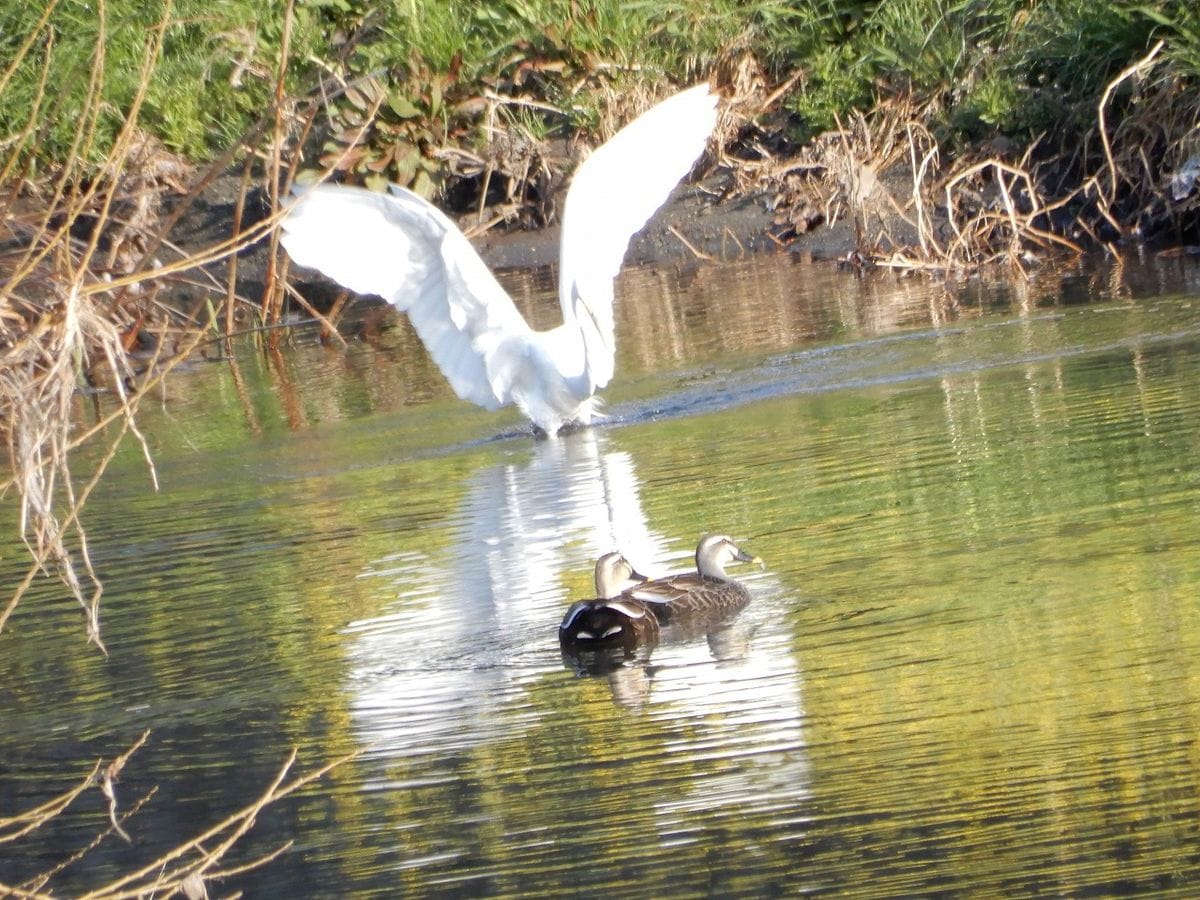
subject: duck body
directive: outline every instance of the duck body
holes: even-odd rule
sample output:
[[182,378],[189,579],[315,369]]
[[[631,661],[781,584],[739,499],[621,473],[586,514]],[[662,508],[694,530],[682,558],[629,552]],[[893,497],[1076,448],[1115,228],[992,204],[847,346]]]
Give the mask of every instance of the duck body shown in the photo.
[[739,610],[751,601],[749,591],[726,573],[725,566],[735,562],[762,562],[758,558],[744,551],[726,535],[710,534],[701,538],[696,551],[697,571],[649,579],[637,572],[620,553],[607,553],[597,561],[595,576],[598,598],[575,602],[568,610],[559,628],[560,641],[565,647],[595,649],[614,646],[629,647],[657,642],[662,626],[676,626],[677,630],[688,631],[714,623]]
[[659,620],[646,603],[623,598],[579,600],[569,608],[559,628],[560,643],[581,649],[600,649],[608,647],[630,648],[657,642],[660,629]]
[[646,603],[623,596],[628,589],[648,581],[617,551],[600,556],[595,567],[595,582],[598,598],[578,601],[569,607],[559,627],[560,644],[581,649],[601,649],[607,647],[630,647],[656,642],[659,634],[659,622]]
[[718,613],[739,609],[750,601],[749,591],[737,581],[711,578],[695,573],[688,573],[661,579],[630,589],[630,599],[636,599],[646,604],[662,624],[670,624],[683,614]]
[[669,624],[686,615],[692,617],[721,614],[738,610],[751,601],[748,589],[726,573],[725,566],[734,562],[762,562],[758,558],[744,551],[725,535],[712,534],[702,537],[696,552],[696,572],[673,575],[636,584],[626,589],[620,599],[643,602],[662,624]]

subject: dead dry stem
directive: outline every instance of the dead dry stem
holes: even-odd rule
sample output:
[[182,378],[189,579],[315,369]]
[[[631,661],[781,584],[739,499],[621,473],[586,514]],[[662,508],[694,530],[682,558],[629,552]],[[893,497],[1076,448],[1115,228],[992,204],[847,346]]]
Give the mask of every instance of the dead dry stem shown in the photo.
[[[207,886],[269,863],[292,846],[289,841],[242,864],[221,867],[226,856],[254,825],[258,815],[269,805],[322,778],[333,769],[355,757],[354,753],[334,760],[304,775],[287,778],[298,756],[294,749],[269,785],[257,798],[231,815],[131,871],[77,895],[88,900],[123,900],[127,898],[166,897],[182,894],[190,898],[207,896]],[[114,836],[135,844],[125,827],[157,792],[153,787],[123,810],[118,800],[115,785],[122,770],[150,736],[147,731],[125,751],[107,763],[98,759],[77,783],[37,807],[0,819],[0,847],[19,850],[22,841],[66,812],[89,790],[98,789],[108,804],[108,823],[93,838],[46,870],[17,885],[0,884],[0,895],[23,898],[55,898],[55,885],[65,871],[86,861],[93,851]]]
[[[287,129],[275,111],[198,177],[138,128],[139,114],[172,14],[169,0],[143,54],[138,92],[102,165],[86,166],[102,105],[104,46],[95,47],[90,74],[87,113],[79,118],[71,154],[49,178],[33,179],[31,168],[39,118],[52,113],[53,100],[44,92],[29,114],[29,125],[7,145],[7,156],[0,160],[0,375],[0,423],[12,475],[0,484],[0,493],[16,492],[18,526],[32,559],[28,570],[0,607],[0,633],[35,580],[55,576],[84,611],[87,639],[103,650],[100,618],[101,580],[92,565],[81,510],[125,438],[138,442],[146,462],[149,489],[158,487],[153,460],[136,421],[139,405],[157,391],[164,377],[219,328],[215,304],[208,300],[190,312],[159,299],[165,288],[194,282],[218,297],[223,289],[207,267],[230,259],[224,299],[226,335],[233,329],[235,303],[279,317],[279,304],[248,304],[235,294],[235,254],[273,231],[279,213],[243,229],[239,220],[228,238],[201,250],[181,252],[166,237],[207,184],[243,153],[249,161],[265,155],[256,149],[269,121],[275,125],[268,151],[271,193],[277,206],[282,191],[280,159]],[[23,42],[20,54],[54,52],[50,29]],[[92,442],[90,471],[83,477],[72,466],[78,448]],[[80,399],[91,399],[94,423],[81,426]],[[1,91],[21,59],[0,73]],[[268,292],[282,293],[281,280],[268,278]],[[103,34],[104,2],[96,6]],[[168,195],[176,197],[168,214],[164,201]]]
[[739,157],[723,157],[735,170],[739,191],[771,191],[776,209],[775,236],[784,243],[805,231],[849,215],[854,223],[857,259],[895,268],[960,274],[999,264],[1019,274],[1041,259],[1082,253],[1086,245],[1103,246],[1120,237],[1142,238],[1169,230],[1189,216],[1193,228],[1200,205],[1200,187],[1186,186],[1187,196],[1171,196],[1171,175],[1200,163],[1200,101],[1194,88],[1160,61],[1161,41],[1111,80],[1097,102],[1094,126],[1081,145],[1078,137],[1060,136],[1061,146],[1051,150],[1049,135],[1018,153],[1013,143],[1000,139],[973,152],[952,156],[935,139],[928,125],[931,110],[900,96],[881,104],[867,116],[858,115],[791,156],[770,152],[758,141]]

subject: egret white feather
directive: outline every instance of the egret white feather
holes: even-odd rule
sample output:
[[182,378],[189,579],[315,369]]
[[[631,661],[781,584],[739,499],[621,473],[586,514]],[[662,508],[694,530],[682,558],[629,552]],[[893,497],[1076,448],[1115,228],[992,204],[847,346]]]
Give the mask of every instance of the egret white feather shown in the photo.
[[642,228],[696,161],[715,125],[717,98],[704,83],[675,95],[642,114],[589,156],[576,171],[565,203],[560,242],[559,295],[564,324],[544,332],[533,331],[464,235],[443,213],[415,194],[394,185],[389,194],[327,184],[304,190],[282,223],[282,242],[295,263],[316,269],[356,293],[377,294],[407,313],[428,351],[459,397],[491,410],[513,403],[549,436],[568,422],[590,423],[596,391],[610,383],[614,367],[613,284],[632,236]]

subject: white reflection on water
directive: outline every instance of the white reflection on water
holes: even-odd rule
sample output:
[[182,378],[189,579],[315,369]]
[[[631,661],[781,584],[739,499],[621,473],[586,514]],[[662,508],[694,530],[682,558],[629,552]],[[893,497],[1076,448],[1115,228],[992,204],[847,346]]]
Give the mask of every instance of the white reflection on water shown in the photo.
[[[556,628],[564,609],[581,591],[567,586],[566,575],[578,586],[599,554],[620,547],[640,569],[654,575],[681,566],[667,538],[650,527],[642,507],[640,485],[630,454],[610,448],[609,435],[594,429],[557,441],[540,442],[518,461],[499,463],[469,475],[469,491],[455,517],[449,546],[405,549],[378,561],[361,577],[383,579],[398,595],[385,614],[350,625],[350,689],[356,733],[377,757],[394,758],[459,750],[499,738],[510,739],[531,728],[542,715],[528,693],[548,675],[563,673]],[[668,740],[667,752],[714,766],[709,777],[674,792],[659,807],[664,835],[678,831],[686,810],[760,801],[782,789],[790,804],[807,791],[808,767],[804,746],[800,675],[778,614],[786,592],[769,572],[746,578],[755,599],[737,618],[701,634],[677,635],[666,629],[662,645],[607,673],[616,704],[644,708]]]
[[569,597],[564,575],[586,569],[597,556],[615,547],[624,548],[636,565],[655,570],[669,555],[666,539],[649,529],[639,498],[639,485],[629,454],[608,449],[606,435],[592,429],[560,440],[538,442],[518,461],[496,464],[471,474],[466,498],[456,516],[449,546],[407,549],[378,561],[362,577],[386,578],[399,594],[386,615],[352,624],[351,667],[355,716],[361,738],[397,754],[412,749],[432,750],[438,743],[474,744],[504,731],[507,706],[521,703],[524,682],[533,671],[559,667],[556,626]]
[[770,575],[747,580],[756,599],[736,620],[707,634],[704,639],[664,645],[655,656],[648,714],[674,726],[674,740],[667,749],[672,757],[700,762],[706,776],[681,782],[674,791],[660,793],[655,805],[661,836],[674,843],[692,841],[712,819],[751,815],[778,818],[776,840],[804,829],[794,820],[811,792],[811,774],[804,730],[806,715],[801,699],[802,676],[786,637],[773,621],[783,590]]

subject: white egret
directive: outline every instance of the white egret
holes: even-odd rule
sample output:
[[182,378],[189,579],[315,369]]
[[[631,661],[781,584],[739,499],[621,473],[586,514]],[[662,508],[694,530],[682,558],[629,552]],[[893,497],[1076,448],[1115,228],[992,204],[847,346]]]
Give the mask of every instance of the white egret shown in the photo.
[[595,392],[608,384],[614,373],[613,285],[629,243],[695,163],[715,125],[717,97],[705,83],[669,97],[628,124],[579,166],[568,192],[561,227],[559,289],[564,324],[544,332],[533,331],[463,234],[443,213],[417,195],[393,185],[388,195],[353,187],[323,184],[303,192],[283,221],[281,241],[296,264],[317,269],[353,292],[379,295],[407,314],[421,339],[457,395],[491,411],[513,403],[541,430],[553,437],[564,424],[589,424],[595,413]]

